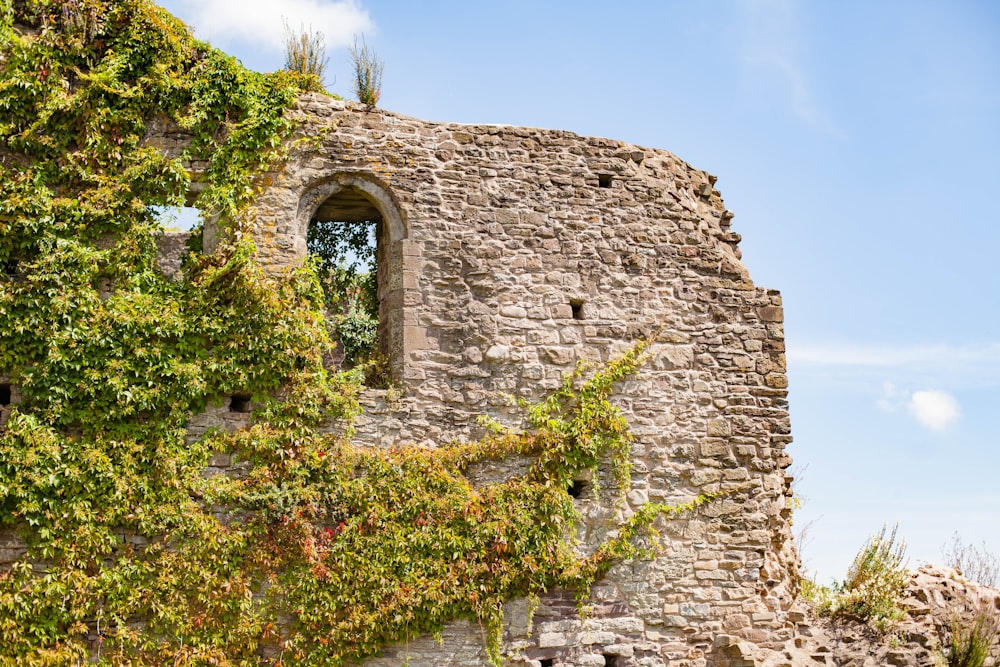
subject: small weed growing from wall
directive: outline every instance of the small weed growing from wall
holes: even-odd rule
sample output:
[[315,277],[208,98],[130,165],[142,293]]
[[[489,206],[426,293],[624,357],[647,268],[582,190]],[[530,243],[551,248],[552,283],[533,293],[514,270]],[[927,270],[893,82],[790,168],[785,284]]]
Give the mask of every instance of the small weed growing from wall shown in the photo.
[[359,101],[371,107],[376,106],[380,98],[384,65],[383,61],[366,45],[363,35],[360,49],[356,38],[350,52],[354,69],[354,90]]
[[818,583],[814,577],[805,576],[800,579],[800,594],[802,598],[811,603],[817,608],[822,610],[829,607],[835,592],[828,586]]
[[300,75],[303,82],[303,89],[309,91],[324,91],[324,73],[330,59],[326,56],[325,37],[322,32],[301,25],[299,31],[293,31],[285,19],[283,36],[285,47],[285,69]]

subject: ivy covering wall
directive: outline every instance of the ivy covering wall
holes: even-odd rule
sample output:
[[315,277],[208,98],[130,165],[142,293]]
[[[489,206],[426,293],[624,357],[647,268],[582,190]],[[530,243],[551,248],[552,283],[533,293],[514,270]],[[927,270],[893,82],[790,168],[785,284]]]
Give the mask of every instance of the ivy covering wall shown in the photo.
[[[411,447],[371,449],[316,431],[317,423],[356,415],[360,378],[325,371],[321,360],[330,343],[323,321],[323,295],[310,268],[278,278],[261,273],[244,230],[244,211],[257,192],[256,173],[278,159],[292,130],[284,115],[304,83],[292,73],[257,74],[192,36],[184,25],[147,0],[10,0],[0,3],[0,369],[21,395],[0,435],[0,530],[16,531],[29,547],[26,555],[0,577],[0,665],[78,665],[90,659],[105,665],[331,665],[376,654],[385,644],[440,630],[451,618],[472,617],[483,624],[491,657],[498,662],[503,601],[563,585],[585,591],[615,561],[636,555],[633,537],[671,507],[649,504],[592,556],[578,557],[572,539],[577,514],[566,490],[580,471],[610,459],[625,489],[630,437],[620,412],[608,401],[613,383],[636,369],[643,345],[588,379],[578,374],[545,402],[525,409],[534,427],[525,433],[499,430],[479,442],[430,450]],[[175,282],[162,277],[156,267],[157,206],[183,205],[190,183],[185,164],[205,163],[198,208],[229,221],[226,241],[210,256],[193,251]],[[261,405],[250,428],[185,444],[184,423],[210,403],[236,393],[251,393]],[[529,454],[534,462],[525,476],[476,489],[463,474],[473,462]],[[144,141],[149,123],[166,117],[195,138],[183,156],[170,159]],[[232,453],[247,464],[245,477],[203,476],[212,452]]]

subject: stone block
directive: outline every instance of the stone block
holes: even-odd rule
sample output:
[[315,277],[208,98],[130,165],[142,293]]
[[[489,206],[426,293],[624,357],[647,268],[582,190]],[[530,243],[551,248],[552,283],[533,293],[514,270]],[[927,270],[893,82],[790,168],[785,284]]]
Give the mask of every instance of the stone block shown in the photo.
[[572,363],[575,357],[573,348],[563,347],[546,346],[541,349],[541,355],[547,362],[559,366],[564,366]]
[[781,322],[783,319],[783,314],[781,306],[765,306],[757,308],[757,313],[761,320],[768,322]]
[[505,306],[500,308],[500,315],[504,317],[513,318],[523,318],[527,317],[527,310],[520,306],[510,305],[512,306]]
[[709,421],[707,428],[707,435],[710,437],[728,437],[732,432],[732,427],[729,421],[723,418],[717,418]]
[[704,439],[699,446],[700,456],[707,458],[716,458],[728,456],[731,453],[729,444],[725,440],[715,439]]
[[783,374],[774,374],[766,376],[765,381],[768,387],[784,389],[788,387],[788,378]]
[[509,347],[505,345],[495,344],[488,348],[485,354],[485,360],[489,362],[496,363],[506,360],[510,355],[510,351]]
[[560,647],[565,646],[570,643],[570,638],[565,633],[557,632],[553,632],[551,633],[541,633],[538,638],[538,647],[543,648]]

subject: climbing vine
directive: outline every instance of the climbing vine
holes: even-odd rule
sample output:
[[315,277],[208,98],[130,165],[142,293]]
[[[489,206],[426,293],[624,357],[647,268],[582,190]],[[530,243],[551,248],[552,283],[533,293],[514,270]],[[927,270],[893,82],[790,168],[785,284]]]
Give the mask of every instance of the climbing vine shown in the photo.
[[[609,399],[614,383],[637,370],[644,344],[593,375],[574,374],[546,401],[526,409],[532,427],[524,432],[497,429],[481,441],[437,448],[365,448],[316,427],[340,419],[349,427],[361,381],[354,373],[329,374],[321,361],[330,344],[322,316],[324,295],[313,267],[279,278],[262,274],[244,230],[260,172],[280,156],[291,129],[285,114],[303,83],[292,73],[258,74],[191,36],[182,23],[146,0],[28,0],[0,4],[0,370],[21,394],[0,434],[0,530],[18,532],[28,549],[0,578],[0,665],[77,665],[92,659],[103,665],[333,665],[375,654],[388,643],[439,630],[451,619],[470,616],[483,624],[491,657],[498,663],[502,602],[562,585],[585,592],[615,561],[641,555],[634,538],[658,516],[684,509],[648,504],[591,556],[578,556],[572,537],[577,514],[566,489],[576,475],[610,457],[619,485],[627,485],[630,438],[625,420]],[[189,165],[202,164],[198,208],[227,222],[224,242],[211,255],[190,255],[178,280],[165,279],[156,268],[157,207],[181,205],[191,188]],[[185,425],[193,414],[233,393],[251,393],[262,406],[247,429],[185,442]],[[465,475],[471,465],[518,455],[534,461],[525,475],[476,489]],[[148,128],[174,125],[193,139],[173,152],[152,144]],[[246,473],[239,477],[203,475],[213,451],[235,455]]]

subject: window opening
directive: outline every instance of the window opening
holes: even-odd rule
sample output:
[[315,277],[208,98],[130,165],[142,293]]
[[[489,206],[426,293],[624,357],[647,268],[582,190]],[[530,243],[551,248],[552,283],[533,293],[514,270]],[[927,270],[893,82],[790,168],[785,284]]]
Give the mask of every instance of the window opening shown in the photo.
[[12,399],[12,395],[11,386],[9,383],[0,383],[0,406],[6,406],[10,405]]
[[573,319],[580,320],[585,319],[584,310],[584,301],[579,299],[572,299],[570,303],[572,311],[572,315]]
[[598,179],[599,187],[604,188],[608,188],[612,187],[612,174],[599,174]]
[[201,210],[192,206],[171,206],[151,205],[149,209],[163,228],[167,231],[189,231],[200,225],[204,219]]
[[229,411],[236,413],[247,413],[251,412],[251,396],[248,394],[235,394],[230,397]]
[[328,330],[337,347],[330,362],[349,368],[367,364],[366,383],[370,386],[384,386],[389,378],[385,356],[380,350],[380,340],[383,334],[380,323],[379,262],[380,253],[378,240],[381,233],[382,217],[377,208],[360,192],[347,187],[324,202],[310,221],[306,241],[307,250],[316,268],[323,291],[325,312]]

